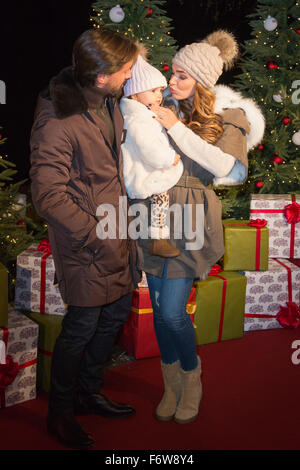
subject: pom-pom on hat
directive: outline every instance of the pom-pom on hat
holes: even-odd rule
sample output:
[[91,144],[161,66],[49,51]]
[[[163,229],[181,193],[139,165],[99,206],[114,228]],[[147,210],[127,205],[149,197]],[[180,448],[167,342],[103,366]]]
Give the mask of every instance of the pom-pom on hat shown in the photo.
[[132,77],[125,82],[124,89],[124,96],[126,97],[149,90],[156,88],[163,87],[167,87],[167,83],[166,79],[162,73],[157,69],[150,64],[140,55],[139,55],[136,61],[131,70]]
[[233,34],[223,30],[219,30],[206,37],[203,41],[184,46],[174,56],[173,61],[181,67],[197,81],[208,89],[212,89],[215,85],[223,70],[223,66],[227,70],[231,68],[235,59],[238,55],[238,46]]

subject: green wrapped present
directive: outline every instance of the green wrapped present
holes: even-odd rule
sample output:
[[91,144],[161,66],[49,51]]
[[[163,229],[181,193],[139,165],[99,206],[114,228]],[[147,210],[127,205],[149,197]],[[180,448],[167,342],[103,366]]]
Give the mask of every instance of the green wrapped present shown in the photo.
[[47,392],[50,392],[50,377],[52,354],[56,340],[61,330],[61,324],[64,316],[51,314],[31,313],[33,312],[27,314],[28,317],[39,325],[38,348],[37,378],[37,387]]
[[223,220],[225,253],[222,262],[222,266],[225,271],[247,270],[248,271],[263,271],[268,270],[269,248],[269,230],[267,226],[267,221],[262,219],[250,220],[229,220]]
[[1,263],[0,264],[0,326],[5,327],[8,325],[8,272],[6,267]]
[[242,337],[244,333],[244,321],[246,286],[246,277],[236,272],[225,272],[221,270],[220,266],[214,265],[208,277],[203,281],[195,282],[196,292],[196,311],[194,319],[196,339],[197,345],[199,345]]

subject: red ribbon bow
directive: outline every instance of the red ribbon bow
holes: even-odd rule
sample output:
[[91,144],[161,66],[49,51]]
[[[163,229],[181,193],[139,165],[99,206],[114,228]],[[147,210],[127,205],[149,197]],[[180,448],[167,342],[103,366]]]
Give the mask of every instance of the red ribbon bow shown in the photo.
[[263,219],[250,219],[248,225],[248,226],[260,228],[265,227],[267,224],[267,220]]
[[1,364],[0,367],[0,389],[4,389],[14,381],[19,372],[19,367],[18,363],[14,362],[11,356],[7,354],[6,360],[6,364]]
[[283,212],[284,216],[289,224],[294,224],[300,222],[300,205],[295,201],[292,202],[292,203],[285,206],[283,210]]
[[209,274],[211,276],[213,276],[223,271],[219,265],[215,264],[216,265],[213,265]]
[[300,312],[299,308],[296,303],[289,301],[290,302],[286,302],[287,307],[280,306],[280,311],[277,313],[276,318],[282,327],[288,328],[292,328],[297,329],[300,325]]
[[51,246],[50,248],[50,243],[48,238],[44,238],[46,239],[42,240],[38,246],[37,250],[45,253],[51,255],[52,253]]

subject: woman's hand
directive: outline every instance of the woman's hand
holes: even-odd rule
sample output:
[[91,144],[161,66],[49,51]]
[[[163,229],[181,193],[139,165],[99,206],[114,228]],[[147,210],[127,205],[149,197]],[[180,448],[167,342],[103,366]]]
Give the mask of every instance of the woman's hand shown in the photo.
[[152,111],[157,115],[154,118],[159,122],[161,123],[164,128],[168,130],[175,124],[179,121],[177,117],[174,113],[173,111],[168,108],[161,107],[161,106],[154,105],[151,107],[151,111]]

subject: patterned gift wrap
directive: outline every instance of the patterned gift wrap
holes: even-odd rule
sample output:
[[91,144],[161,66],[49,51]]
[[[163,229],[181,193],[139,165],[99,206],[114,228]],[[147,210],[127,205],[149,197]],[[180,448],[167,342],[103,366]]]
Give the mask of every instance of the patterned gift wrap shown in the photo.
[[[144,358],[155,357],[160,356],[160,353],[155,334],[153,324],[153,311],[148,288],[142,287],[133,291],[131,312],[122,330],[119,341],[122,347],[131,355],[137,359]],[[187,312],[193,321],[196,308],[195,299],[195,288],[192,288],[187,305]]]
[[261,272],[245,271],[244,273],[247,279],[246,300],[245,307],[245,318],[244,327],[245,331],[264,329],[282,328],[276,317],[282,306],[285,307],[287,302],[294,302],[295,305],[299,306],[300,296],[300,268],[286,259],[269,259],[269,270],[265,272]]
[[5,266],[1,263],[0,264],[0,326],[7,326],[8,322],[8,272]]
[[269,254],[270,258],[299,258],[300,256],[300,195],[282,194],[259,194],[255,195],[251,195],[250,210],[250,217],[257,218],[266,219],[268,223],[269,233]]
[[195,283],[196,291],[196,311],[194,319],[196,327],[195,331],[197,344],[200,345],[232,339],[241,338],[244,333],[244,315],[246,288],[247,281],[245,276],[236,272],[224,271],[218,265],[214,265],[209,275],[205,280]]
[[6,365],[0,365],[0,408],[11,406],[26,401],[36,398],[36,370],[37,354],[38,326],[23,314],[10,308],[8,312],[8,324],[7,328],[0,327],[0,339],[5,343],[6,349]]
[[0,364],[6,364],[6,346],[3,340],[0,340]]
[[37,379],[37,388],[49,393],[50,389],[50,377],[52,356],[56,340],[61,330],[61,324],[64,316],[59,315],[51,315],[32,312],[27,314],[28,317],[37,324],[39,328],[38,343]]
[[55,270],[53,257],[46,244],[41,243],[40,245],[34,244],[20,254],[17,258],[17,267],[15,297],[15,309],[20,309],[33,312],[61,315],[66,314],[66,308],[60,294],[58,286],[54,284],[54,278]]
[[237,220],[230,219],[223,220],[224,236],[225,252],[222,263],[223,271],[254,270],[264,271],[268,269],[269,247],[269,231],[266,225],[268,221],[254,219],[250,220]]

